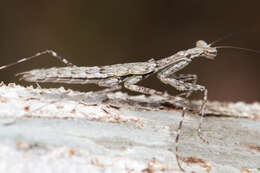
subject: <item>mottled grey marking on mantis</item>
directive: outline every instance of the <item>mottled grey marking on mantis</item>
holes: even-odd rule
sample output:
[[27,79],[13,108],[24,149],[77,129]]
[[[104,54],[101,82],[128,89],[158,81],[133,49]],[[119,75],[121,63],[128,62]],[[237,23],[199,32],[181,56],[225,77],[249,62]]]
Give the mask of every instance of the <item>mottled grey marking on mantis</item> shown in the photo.
[[[47,50],[26,58],[23,58],[14,63],[6,65],[0,67],[0,70],[29,60],[45,54],[49,54],[63,63],[67,65],[67,67],[56,67],[44,69],[37,69],[16,74],[23,80],[36,83],[44,82],[63,83],[76,84],[87,84],[92,83],[102,87],[106,87],[109,88],[103,91],[109,92],[121,89],[123,86],[129,90],[148,95],[158,95],[170,99],[174,98],[174,96],[149,88],[137,85],[138,82],[154,74],[157,74],[158,79],[165,84],[170,85],[178,90],[184,92],[179,95],[187,97],[194,91],[200,91],[204,93],[203,102],[200,110],[201,118],[198,130],[198,135],[202,141],[207,142],[201,135],[201,127],[204,114],[205,105],[207,101],[207,90],[204,86],[196,84],[198,76],[190,74],[186,75],[180,74],[174,74],[190,64],[195,57],[204,57],[212,60],[217,54],[217,49],[204,41],[200,40],[196,42],[196,47],[184,51],[180,51],[175,54],[168,57],[157,60],[151,59],[145,62],[128,63],[105,66],[81,67],[74,65],[64,58],[60,56],[53,50]],[[181,166],[180,161],[183,158],[179,156],[178,149],[178,143],[185,112],[187,108],[183,106],[182,120],[180,122],[176,138],[176,158],[178,165],[181,170],[185,170]]]

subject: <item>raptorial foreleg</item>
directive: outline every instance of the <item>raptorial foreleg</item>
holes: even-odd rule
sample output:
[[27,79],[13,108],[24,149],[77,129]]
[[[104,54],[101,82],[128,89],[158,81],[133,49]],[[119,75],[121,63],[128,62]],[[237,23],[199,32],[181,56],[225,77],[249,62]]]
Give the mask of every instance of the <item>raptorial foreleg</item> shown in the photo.
[[[171,71],[176,70],[171,68],[170,68],[163,71],[161,72],[157,75],[158,77],[163,83],[168,84],[180,91],[189,92],[186,94],[190,94],[195,91],[199,91],[203,92],[204,96],[203,97],[203,102],[200,109],[200,113],[201,117],[198,129],[198,135],[202,141],[208,143],[208,141],[202,137],[201,132],[201,128],[205,112],[205,106],[207,101],[207,97],[208,93],[206,88],[204,86],[193,83],[191,83],[185,82],[189,79],[180,80],[182,79],[178,79],[167,77],[171,75]],[[191,75],[190,76],[191,78]],[[193,77],[194,79],[194,76]]]

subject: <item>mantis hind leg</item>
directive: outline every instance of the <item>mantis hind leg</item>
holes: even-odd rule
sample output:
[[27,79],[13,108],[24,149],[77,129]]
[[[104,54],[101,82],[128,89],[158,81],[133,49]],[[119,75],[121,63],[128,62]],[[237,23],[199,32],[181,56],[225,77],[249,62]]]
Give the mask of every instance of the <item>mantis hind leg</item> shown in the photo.
[[39,57],[46,54],[50,54],[52,58],[53,57],[57,59],[61,62],[68,66],[76,66],[70,62],[66,59],[58,55],[55,51],[51,50],[44,50],[46,51],[39,52],[29,57],[23,58],[13,63],[8,64],[0,67],[0,70],[10,67],[23,62],[28,61],[35,58]]

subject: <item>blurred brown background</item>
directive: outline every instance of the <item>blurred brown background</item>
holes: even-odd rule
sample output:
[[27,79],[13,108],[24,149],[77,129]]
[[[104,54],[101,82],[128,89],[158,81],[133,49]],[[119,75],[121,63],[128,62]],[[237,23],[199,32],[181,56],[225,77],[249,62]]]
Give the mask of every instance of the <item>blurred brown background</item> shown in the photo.
[[[35,1],[31,0],[23,1],[2,1],[0,9],[0,65],[4,65],[46,49],[53,49],[76,65],[81,66],[106,65],[110,64],[143,61],[153,58],[165,57],[184,49],[194,47],[196,41],[202,39],[210,42],[231,33],[245,30],[247,31],[222,41],[216,45],[230,45],[250,48],[260,50],[260,1],[230,0],[184,0],[180,1],[168,0],[133,0],[91,1],[87,0],[67,1],[63,0],[43,1]],[[260,79],[260,54],[235,50],[221,49],[217,58],[213,61],[198,57],[194,62],[179,73],[196,73],[199,77],[199,83],[204,85],[209,89],[209,100],[234,101],[245,101],[249,102],[260,101]],[[14,82],[25,85],[31,85],[31,83],[20,81],[13,74],[35,68],[44,68],[54,66],[63,66],[63,64],[52,58],[47,56],[0,71],[1,81]],[[172,87],[164,85],[154,77],[142,82],[140,84],[162,90],[169,90],[172,94],[176,93]],[[64,87],[83,91],[98,90],[96,86],[83,85],[41,84],[42,87]]]

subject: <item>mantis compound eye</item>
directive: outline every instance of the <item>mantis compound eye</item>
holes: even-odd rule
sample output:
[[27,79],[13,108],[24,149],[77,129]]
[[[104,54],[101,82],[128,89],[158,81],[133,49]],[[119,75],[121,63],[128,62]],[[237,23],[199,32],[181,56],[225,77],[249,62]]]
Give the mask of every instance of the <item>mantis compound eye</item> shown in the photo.
[[198,40],[196,43],[196,47],[200,48],[209,47],[209,46],[206,42],[202,40]]

